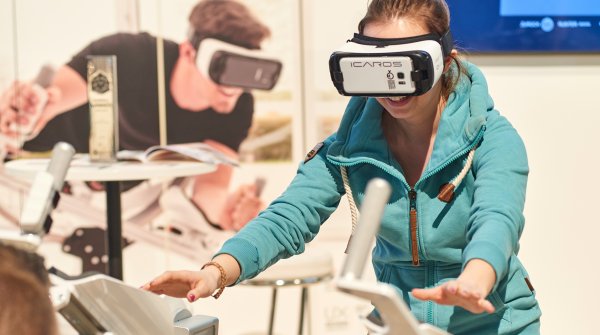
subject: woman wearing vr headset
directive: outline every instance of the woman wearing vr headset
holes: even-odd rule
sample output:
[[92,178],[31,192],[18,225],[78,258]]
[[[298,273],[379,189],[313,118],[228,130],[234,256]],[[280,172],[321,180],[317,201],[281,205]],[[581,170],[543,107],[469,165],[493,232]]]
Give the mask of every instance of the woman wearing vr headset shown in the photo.
[[[528,168],[526,153],[522,140],[510,123],[495,110],[484,76],[474,65],[459,59],[449,36],[449,10],[444,0],[371,0],[367,13],[359,24],[359,34],[349,43],[364,44],[352,46],[354,57],[341,76],[332,65],[332,80],[346,80],[349,86],[343,90],[348,94],[355,68],[371,68],[375,71],[386,62],[366,51],[367,58],[360,59],[362,47],[376,44],[381,49],[400,50],[399,55],[411,58],[415,68],[420,60],[433,62],[426,73],[420,72],[423,68],[409,73],[416,89],[407,94],[372,93],[373,97],[357,96],[350,100],[338,131],[316,147],[300,166],[296,177],[285,192],[235,236],[226,242],[211,262],[198,272],[169,272],[143,286],[147,290],[193,299],[222,293],[224,287],[255,276],[279,259],[301,253],[318,232],[320,226],[337,207],[343,194],[360,203],[368,181],[375,177],[383,178],[392,185],[393,191],[385,210],[372,257],[376,275],[379,281],[395,285],[415,316],[421,321],[435,325],[454,334],[539,334],[541,313],[526,271],[517,258],[520,237],[524,223],[523,211]],[[436,54],[442,54],[439,79],[436,68]],[[375,311],[369,318],[377,323],[379,314]],[[416,82],[423,79],[430,80],[428,85]],[[364,82],[372,77],[358,76]],[[419,58],[426,51],[431,57]],[[431,49],[432,39],[438,46]]]

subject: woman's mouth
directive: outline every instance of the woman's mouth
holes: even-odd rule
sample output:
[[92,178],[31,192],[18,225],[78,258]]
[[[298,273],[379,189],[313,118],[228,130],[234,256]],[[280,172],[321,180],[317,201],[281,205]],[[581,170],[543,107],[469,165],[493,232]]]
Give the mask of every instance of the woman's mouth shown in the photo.
[[389,103],[393,106],[401,106],[406,104],[410,101],[412,97],[410,96],[394,96],[392,97],[388,97],[386,98],[388,102]]

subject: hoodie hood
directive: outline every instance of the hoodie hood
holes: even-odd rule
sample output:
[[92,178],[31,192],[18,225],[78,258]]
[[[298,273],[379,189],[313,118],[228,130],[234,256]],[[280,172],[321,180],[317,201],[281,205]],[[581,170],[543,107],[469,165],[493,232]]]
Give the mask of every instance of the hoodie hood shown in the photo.
[[[473,64],[463,61],[462,64],[467,71],[467,75],[462,75],[457,87],[450,95],[445,108],[442,113],[432,154],[424,174],[435,169],[453,156],[471,145],[485,125],[488,112],[494,109],[493,101],[488,92],[487,83],[481,71]],[[381,124],[382,115],[385,111],[375,98],[353,97],[349,102],[341,121],[340,126],[328,151],[328,159],[335,164],[348,166],[364,162],[369,162],[376,165],[387,164],[392,167],[397,164],[392,156],[384,136]]]

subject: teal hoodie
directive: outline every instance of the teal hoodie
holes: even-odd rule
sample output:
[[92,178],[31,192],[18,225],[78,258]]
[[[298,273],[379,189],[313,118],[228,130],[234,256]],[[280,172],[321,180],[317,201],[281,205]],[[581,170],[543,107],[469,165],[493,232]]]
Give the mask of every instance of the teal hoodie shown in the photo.
[[[284,193],[234,237],[226,242],[219,252],[230,254],[237,259],[241,267],[240,281],[253,277],[278,260],[303,252],[306,244],[315,237],[321,225],[337,207],[341,197],[345,194],[340,167],[346,167],[354,199],[360,208],[367,183],[374,177],[384,178],[392,185],[392,194],[385,209],[372,257],[377,280],[395,285],[418,319],[446,329],[455,334],[537,334],[540,312],[527,273],[517,258],[520,237],[524,224],[523,211],[528,170],[527,158],[523,142],[511,124],[495,110],[483,74],[472,64],[464,62],[468,75],[463,77],[450,96],[441,117],[431,157],[421,177],[412,189],[405,180],[401,167],[392,155],[381,128],[383,108],[374,98],[355,97],[350,100],[337,133],[326,139],[319,151],[300,165],[296,176]],[[458,276],[466,263],[475,258],[486,260],[496,272],[496,282],[489,298],[496,308],[496,313],[475,315],[455,306],[443,306],[414,299],[410,292],[413,288],[432,287]],[[469,150],[476,148],[472,166],[450,202],[446,203],[437,198],[441,186],[453,179],[463,169]],[[416,229],[412,234],[409,215],[411,208],[417,214]]]

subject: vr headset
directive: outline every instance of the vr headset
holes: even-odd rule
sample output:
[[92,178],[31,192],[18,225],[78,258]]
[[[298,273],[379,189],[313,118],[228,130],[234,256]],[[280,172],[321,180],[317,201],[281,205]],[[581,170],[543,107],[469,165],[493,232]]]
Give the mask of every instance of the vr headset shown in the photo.
[[341,95],[350,96],[408,96],[421,95],[430,90],[442,75],[444,68],[444,59],[449,56],[453,46],[453,40],[449,30],[444,35],[430,34],[407,38],[391,39],[375,38],[357,34],[350,40],[331,55],[329,62],[330,74],[333,83]]
[[278,81],[282,67],[282,63],[277,60],[265,57],[261,51],[248,49],[218,40],[219,39],[205,38],[200,41],[196,61],[199,70],[217,84],[225,86],[240,87],[244,89],[250,89],[271,90]]

